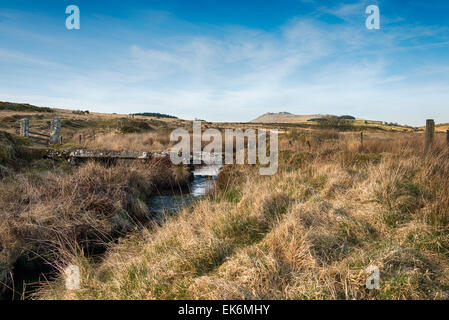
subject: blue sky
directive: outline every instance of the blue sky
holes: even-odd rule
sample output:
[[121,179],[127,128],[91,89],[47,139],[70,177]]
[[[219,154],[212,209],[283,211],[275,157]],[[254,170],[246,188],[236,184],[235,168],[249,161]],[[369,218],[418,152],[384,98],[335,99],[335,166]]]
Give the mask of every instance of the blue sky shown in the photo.
[[[423,125],[426,118],[434,118],[438,122],[449,122],[449,1],[386,0],[338,1],[299,0],[257,1],[176,0],[153,1],[46,1],[0,0],[0,100],[31,103],[37,105],[111,113],[162,112],[188,119],[199,118],[211,121],[248,121],[266,112],[286,111],[298,114],[350,114],[358,117],[417,125]],[[65,7],[73,4],[79,6],[81,14],[81,29],[68,31],[65,27]],[[368,30],[365,26],[365,8],[373,4],[380,6],[381,30]]]

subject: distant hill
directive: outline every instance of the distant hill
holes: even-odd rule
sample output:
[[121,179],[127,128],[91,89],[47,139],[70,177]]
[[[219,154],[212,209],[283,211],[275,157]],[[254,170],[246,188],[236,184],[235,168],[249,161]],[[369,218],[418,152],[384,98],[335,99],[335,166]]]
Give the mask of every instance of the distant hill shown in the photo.
[[332,115],[323,115],[319,114],[309,115],[297,115],[287,112],[280,112],[278,113],[267,113],[251,121],[251,122],[256,123],[297,123],[306,122],[315,119],[320,119],[325,118],[332,117]]
[[54,112],[54,110],[50,108],[46,107],[39,107],[28,104],[18,103],[4,102],[0,101],[0,111],[2,110],[6,110],[22,112],[50,112],[50,113]]
[[[293,125],[297,124],[302,126],[315,127],[325,129],[335,129],[347,131],[350,130],[358,130],[362,128],[371,128],[386,131],[412,131],[418,129],[413,127],[394,123],[389,123],[382,121],[362,119],[363,118],[357,118],[351,115],[325,115],[321,114],[307,115],[297,115],[287,112],[280,112],[278,113],[267,113],[251,121],[251,123],[280,124],[289,124]],[[438,124],[436,127],[437,131],[441,131],[446,130],[446,125],[441,125],[439,128]],[[449,131],[449,126],[447,128]]]

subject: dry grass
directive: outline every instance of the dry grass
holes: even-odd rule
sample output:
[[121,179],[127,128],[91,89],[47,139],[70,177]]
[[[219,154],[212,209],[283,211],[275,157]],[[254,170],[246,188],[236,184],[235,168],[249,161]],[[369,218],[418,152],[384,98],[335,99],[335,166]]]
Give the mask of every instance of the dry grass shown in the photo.
[[[65,264],[75,263],[81,267],[82,287],[80,291],[66,291],[62,278],[45,286],[36,297],[48,299],[448,299],[449,285],[449,195],[446,188],[449,177],[449,155],[442,139],[438,138],[433,153],[423,158],[422,136],[415,134],[368,134],[362,149],[358,134],[329,132],[320,133],[298,131],[284,136],[280,142],[281,152],[279,173],[270,177],[259,176],[257,167],[227,167],[219,178],[217,193],[201,200],[178,215],[167,217],[163,223],[132,234],[112,247],[101,263],[93,263],[77,252],[66,256]],[[378,266],[381,273],[381,290],[367,290],[365,269],[370,265]]]
[[[424,157],[424,137],[422,133],[365,132],[362,147],[359,133],[329,130],[294,129],[286,127],[280,141],[280,163],[278,175],[262,177],[255,166],[226,167],[220,175],[215,194],[200,200],[176,216],[168,216],[158,223],[147,223],[151,215],[145,202],[157,189],[185,183],[188,177],[185,170],[162,163],[105,166],[89,162],[76,169],[35,159],[38,152],[24,142],[3,134],[0,138],[0,248],[0,281],[5,278],[17,260],[42,256],[60,271],[61,277],[45,284],[33,297],[41,299],[365,299],[449,299],[449,196],[447,188],[449,177],[449,158],[444,134],[437,134],[432,153]],[[83,133],[85,147],[106,149],[163,150],[169,146],[168,133],[173,127],[190,126],[189,122],[98,114],[80,115],[57,109],[53,114],[20,113],[9,111],[0,111],[0,127],[10,132],[17,130],[19,117],[28,116],[33,129],[48,130],[50,117],[57,116],[64,120],[63,135],[68,143],[76,145],[78,134]],[[65,290],[62,269],[69,264],[77,264],[82,270],[82,288],[78,291]],[[370,265],[377,265],[381,272],[381,290],[367,290],[365,269]],[[98,246],[108,250],[101,261],[91,261],[90,252]],[[245,126],[241,124],[209,124],[204,126]],[[125,130],[117,130],[118,122],[124,122]],[[126,234],[116,245],[110,241]]]
[[152,151],[164,151],[170,146],[169,135],[156,132],[149,132],[147,133],[132,133],[128,134],[112,133],[98,136],[95,140],[90,140],[85,143],[84,147],[92,149],[122,150]]
[[97,163],[86,163],[77,168],[72,168],[68,165],[53,167],[49,160],[38,163],[29,169],[16,172],[0,181],[0,276],[2,281],[18,259],[32,260],[38,257],[54,264],[62,258],[61,254],[73,248],[80,248],[88,252],[103,249],[106,243],[139,227],[151,219],[152,215],[146,203],[151,195],[156,194],[162,189],[186,185],[191,175],[184,168],[173,167],[167,158],[146,163],[123,163],[113,166],[107,166]]

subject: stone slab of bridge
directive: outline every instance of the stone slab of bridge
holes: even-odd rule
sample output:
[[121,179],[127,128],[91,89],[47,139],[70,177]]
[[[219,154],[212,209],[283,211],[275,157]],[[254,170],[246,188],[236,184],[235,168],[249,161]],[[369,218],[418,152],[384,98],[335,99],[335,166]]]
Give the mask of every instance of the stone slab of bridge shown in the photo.
[[[121,159],[128,160],[146,160],[160,158],[170,157],[170,151],[156,152],[124,150],[99,150],[77,149],[76,150],[70,149],[64,149],[60,150],[56,149],[50,149],[47,153],[47,157],[57,160],[58,159],[68,159],[72,162],[76,162],[76,160],[86,160],[90,159],[97,160],[117,160]],[[219,158],[222,158],[222,154],[192,153],[188,156],[187,163],[194,163],[193,159],[203,163],[206,161],[215,161],[219,162]]]

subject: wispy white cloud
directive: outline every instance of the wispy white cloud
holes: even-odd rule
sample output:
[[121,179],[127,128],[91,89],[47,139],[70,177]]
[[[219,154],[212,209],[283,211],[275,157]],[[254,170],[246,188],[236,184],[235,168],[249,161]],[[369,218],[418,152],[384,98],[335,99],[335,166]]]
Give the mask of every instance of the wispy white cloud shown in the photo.
[[358,2],[348,4],[346,3],[337,3],[332,6],[321,6],[317,9],[324,13],[330,14],[340,18],[344,20],[351,20],[355,17],[359,17],[365,15],[365,8],[370,4],[374,4],[371,2],[369,3],[368,0],[363,0]]
[[0,61],[8,63],[17,63],[22,65],[26,65],[36,67],[64,68],[65,66],[61,64],[53,62],[49,60],[25,53],[20,51],[6,49],[0,47]]
[[[195,117],[218,121],[240,121],[249,120],[265,112],[288,111],[296,113],[324,113],[347,114],[376,119],[419,124],[423,117],[437,113],[442,121],[449,121],[448,103],[449,99],[448,81],[438,79],[441,61],[421,66],[396,67],[401,62],[399,50],[419,37],[431,37],[439,38],[439,29],[419,26],[390,28],[388,32],[368,33],[362,20],[356,28],[353,24],[331,24],[296,17],[274,32],[251,29],[235,26],[221,27],[218,34],[202,33],[199,25],[197,32],[185,36],[170,35],[153,39],[151,43],[136,40],[122,48],[116,56],[91,68],[85,68],[76,63],[58,64],[34,55],[0,49],[0,69],[14,62],[18,71],[33,66],[48,82],[34,83],[32,78],[24,82],[0,80],[0,99],[26,101],[44,105],[79,108],[90,108],[98,111],[123,113],[143,111],[155,111],[173,114],[190,119]],[[330,9],[320,9],[345,20],[358,13],[364,2],[351,5],[338,5]],[[158,23],[165,19],[164,15],[158,15]],[[431,76],[424,82],[415,80]]]

